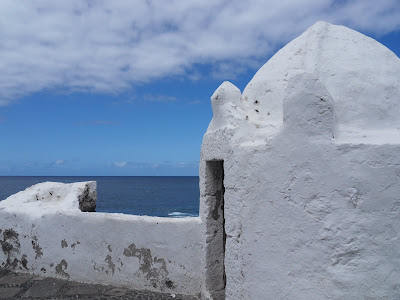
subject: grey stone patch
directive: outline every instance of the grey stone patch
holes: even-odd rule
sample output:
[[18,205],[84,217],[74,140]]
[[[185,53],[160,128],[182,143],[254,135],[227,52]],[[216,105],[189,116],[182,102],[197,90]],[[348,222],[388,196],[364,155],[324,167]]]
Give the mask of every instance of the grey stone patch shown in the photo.
[[15,287],[7,288],[0,287],[0,299],[6,299],[11,298],[17,295],[22,289],[20,288]]
[[5,256],[6,255],[7,256],[7,260],[2,265],[3,267],[8,268],[15,269],[18,265],[20,261],[14,256],[19,253],[20,247],[19,234],[16,232],[11,228],[9,229],[5,229],[2,234],[2,239],[0,239],[0,245]]
[[27,264],[28,262],[26,258],[28,257],[24,254],[21,259],[21,264],[23,267],[24,268],[27,270],[28,270]]
[[174,284],[171,280],[167,280],[166,282],[165,280],[165,284],[168,288],[173,289],[174,288]]
[[125,294],[129,291],[127,289],[119,288],[113,288],[109,290],[105,292],[104,291],[104,295],[109,296],[122,296],[127,295]]
[[69,278],[70,276],[69,274],[64,271],[68,268],[68,264],[64,259],[55,267],[56,273],[62,276]]
[[36,236],[33,236],[32,239],[32,247],[35,251],[36,254],[35,259],[36,259],[40,258],[43,254],[42,248],[40,246],[38,242],[38,240]]
[[81,243],[78,241],[75,243],[71,244],[71,247],[74,251],[75,249],[75,247]]
[[79,209],[83,212],[95,212],[96,207],[97,195],[96,187],[92,188],[93,182],[91,183],[87,183],[84,190],[82,194],[80,194],[78,199],[79,201]]
[[112,251],[111,245],[108,245],[108,248],[109,252],[113,252]]
[[68,247],[68,244],[65,239],[61,241],[61,247],[64,248]]
[[108,254],[105,260],[108,264],[108,267],[111,269],[112,273],[113,275],[115,271],[115,265],[112,261],[112,257],[109,255]]
[[[167,270],[165,260],[162,258],[152,257],[151,249],[145,248],[137,248],[133,242],[128,248],[125,248],[123,254],[128,257],[135,257],[139,259],[140,266],[139,269],[154,288],[160,287],[162,291],[163,287],[173,288],[174,286],[173,282],[168,279],[167,277],[169,273]],[[168,281],[168,285],[166,284]]]
[[[31,275],[25,274],[17,275],[19,274],[10,274],[0,278],[0,284],[13,285],[21,285],[25,283],[31,279],[32,277]],[[1,296],[1,292],[0,294]]]
[[29,298],[38,297],[42,298],[56,296],[57,294],[66,283],[66,281],[54,279],[49,279],[41,281],[37,281],[33,283],[33,284],[22,296],[22,298]]

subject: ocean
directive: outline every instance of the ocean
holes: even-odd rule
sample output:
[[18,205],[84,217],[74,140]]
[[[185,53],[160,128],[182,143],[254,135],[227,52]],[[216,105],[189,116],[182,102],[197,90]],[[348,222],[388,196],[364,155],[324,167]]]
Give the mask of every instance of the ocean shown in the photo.
[[35,176],[15,176],[10,177],[4,176],[0,178],[0,200],[4,200],[9,196],[25,189],[37,183],[48,181],[68,183],[82,181],[97,181],[97,203],[96,212],[119,213],[141,215],[167,217],[175,217],[198,216],[199,212],[199,177],[195,176],[169,177],[163,176],[158,177],[120,176],[101,176],[69,177]]

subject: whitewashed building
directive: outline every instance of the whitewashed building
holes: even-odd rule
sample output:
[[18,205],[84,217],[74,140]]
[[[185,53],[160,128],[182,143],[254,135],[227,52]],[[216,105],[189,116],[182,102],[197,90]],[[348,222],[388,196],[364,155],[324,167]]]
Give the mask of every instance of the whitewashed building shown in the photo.
[[200,216],[196,218],[173,219],[90,212],[96,199],[94,182],[67,185],[48,183],[37,185],[0,202],[0,265],[9,269],[86,282],[115,284],[141,289],[198,295],[205,299],[253,300],[274,299],[396,299],[400,296],[400,60],[395,54],[374,40],[345,27],[318,22],[282,49],[260,69],[242,93],[232,83],[224,82],[212,96],[213,118],[203,140],[200,168]]

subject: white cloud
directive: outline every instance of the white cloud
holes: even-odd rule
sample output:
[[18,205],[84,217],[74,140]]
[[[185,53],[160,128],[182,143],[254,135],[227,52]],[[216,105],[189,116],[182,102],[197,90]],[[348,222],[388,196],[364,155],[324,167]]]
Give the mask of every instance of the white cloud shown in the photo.
[[170,162],[172,161],[158,163],[160,162],[139,162],[125,161],[123,162],[115,162],[114,161],[113,166],[121,168],[127,167],[134,169],[143,169],[148,168],[152,169],[163,168],[198,168],[199,166],[199,161],[181,162]]
[[53,163],[56,165],[62,165],[66,162],[63,160],[57,160]]
[[122,168],[126,166],[127,164],[127,162],[116,162],[113,164],[117,167]]
[[77,122],[74,124],[79,125],[115,125],[120,123],[118,122],[103,120],[95,120],[93,121],[87,121]]
[[194,65],[207,64],[214,66],[211,76],[230,78],[256,62],[263,62],[277,46],[282,45],[320,19],[362,30],[374,34],[381,34],[400,29],[400,6],[398,0],[367,1],[363,0],[288,0],[270,1],[256,0],[248,1],[202,0],[135,1],[117,0],[74,0],[64,1],[42,0],[3,0],[0,4],[0,67],[0,106],[5,105],[21,96],[45,89],[56,89],[61,87],[70,91],[79,91],[117,93],[138,83],[166,76],[179,74],[198,78],[198,71],[191,69]]
[[144,95],[143,98],[145,101],[152,102],[177,102],[178,100],[176,97],[164,95],[154,95],[146,94],[148,95]]
[[200,100],[195,100],[190,102],[187,104],[193,105],[202,103],[202,101]]

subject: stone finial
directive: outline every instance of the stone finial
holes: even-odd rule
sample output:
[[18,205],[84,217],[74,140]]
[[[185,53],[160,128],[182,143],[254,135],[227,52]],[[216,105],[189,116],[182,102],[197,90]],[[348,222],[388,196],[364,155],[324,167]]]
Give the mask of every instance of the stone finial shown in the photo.
[[236,86],[229,82],[225,81],[220,85],[214,93],[211,98],[211,102],[213,113],[213,118],[209,126],[208,130],[213,130],[230,125],[232,125],[230,121],[230,117],[234,117],[236,113],[236,109],[240,103],[241,96],[241,92]]

